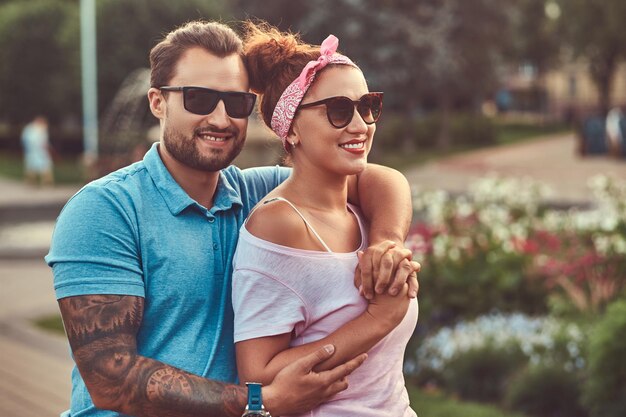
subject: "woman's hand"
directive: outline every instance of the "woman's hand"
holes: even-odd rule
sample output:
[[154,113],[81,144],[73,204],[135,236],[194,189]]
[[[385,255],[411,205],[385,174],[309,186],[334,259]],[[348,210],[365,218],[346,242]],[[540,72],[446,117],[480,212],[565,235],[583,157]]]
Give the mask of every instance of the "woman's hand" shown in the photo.
[[390,295],[386,292],[381,294],[376,294],[372,300],[370,300],[366,311],[374,320],[374,324],[382,326],[385,332],[390,332],[402,321],[405,316],[411,300],[408,296],[409,285],[404,283],[399,293],[394,296]]

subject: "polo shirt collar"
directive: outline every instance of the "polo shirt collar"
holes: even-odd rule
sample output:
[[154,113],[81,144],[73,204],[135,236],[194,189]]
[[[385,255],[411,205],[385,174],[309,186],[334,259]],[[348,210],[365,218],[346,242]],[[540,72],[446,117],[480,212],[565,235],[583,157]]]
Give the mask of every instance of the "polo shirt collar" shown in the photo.
[[[166,167],[163,162],[158,151],[158,143],[154,143],[144,157],[143,161],[145,166],[157,189],[165,201],[171,213],[175,216],[179,214],[188,207],[194,205],[202,209],[202,206],[189,196],[176,181]],[[230,185],[227,178],[222,171],[220,172],[213,207],[208,209],[209,213],[214,214],[215,212],[228,210],[235,205],[242,206],[243,204],[238,192]]]

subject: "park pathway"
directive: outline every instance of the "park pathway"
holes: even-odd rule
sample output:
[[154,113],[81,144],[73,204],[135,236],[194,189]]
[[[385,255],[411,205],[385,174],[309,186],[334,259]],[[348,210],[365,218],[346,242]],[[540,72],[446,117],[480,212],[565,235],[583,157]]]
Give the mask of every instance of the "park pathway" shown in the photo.
[[591,196],[587,183],[590,178],[602,174],[626,180],[626,160],[613,159],[606,156],[580,157],[576,151],[576,140],[574,134],[559,134],[542,137],[534,140],[512,145],[482,149],[465,153],[406,169],[404,173],[411,184],[431,188],[440,188],[456,193],[464,191],[472,181],[490,174],[509,177],[528,177],[546,184],[552,189],[551,199],[556,203],[573,204],[588,202]]

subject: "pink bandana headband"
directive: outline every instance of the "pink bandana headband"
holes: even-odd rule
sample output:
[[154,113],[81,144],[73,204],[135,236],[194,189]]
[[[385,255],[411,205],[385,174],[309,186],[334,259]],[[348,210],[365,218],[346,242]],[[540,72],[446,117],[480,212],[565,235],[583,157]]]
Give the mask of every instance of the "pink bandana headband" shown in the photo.
[[329,64],[337,64],[348,65],[358,68],[349,58],[335,53],[338,46],[338,38],[333,35],[329,35],[321,45],[321,55],[317,60],[311,61],[306,65],[299,76],[284,91],[278,101],[274,110],[271,121],[271,128],[283,142],[283,146],[286,147],[287,136],[297,109],[305,94],[314,80],[316,73]]

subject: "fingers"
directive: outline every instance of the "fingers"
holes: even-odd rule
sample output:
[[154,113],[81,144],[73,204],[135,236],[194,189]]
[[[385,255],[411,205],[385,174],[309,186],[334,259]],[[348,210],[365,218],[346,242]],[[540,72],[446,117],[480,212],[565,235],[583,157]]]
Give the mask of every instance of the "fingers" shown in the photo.
[[360,250],[357,254],[359,259],[359,266],[361,273],[361,292],[364,297],[370,301],[373,297],[373,281],[372,264],[371,257],[368,252],[361,252]]
[[376,258],[373,258],[373,262],[375,282],[375,292],[379,294],[383,293],[387,288],[391,280],[392,274],[394,267],[394,259],[393,255],[390,250],[382,254],[382,255],[378,261],[376,261]]
[[311,372],[314,367],[318,364],[331,357],[335,349],[334,345],[329,344],[297,360],[294,364],[297,364],[306,373]]
[[325,393],[325,394],[329,400],[331,398],[340,392],[346,390],[349,386],[347,378],[344,378],[331,384],[327,389]]
[[[381,261],[387,252],[397,245],[392,241],[384,241],[371,247],[370,247],[359,256],[359,264],[361,271],[361,284],[363,288],[363,294],[367,300],[371,300],[374,295],[374,284],[376,283],[381,290],[381,292],[385,290],[389,282],[391,273],[388,271],[386,278],[384,277],[379,285],[379,277],[381,266]],[[389,264],[389,259],[385,259],[385,264]]]
[[[354,284],[355,288],[359,289],[359,291],[360,295],[363,295],[362,288],[362,282],[361,269],[359,264],[357,264],[357,265],[354,276]],[[358,253],[357,256],[359,256]]]
[[391,241],[385,241],[371,248],[372,256],[373,275],[376,283],[375,288],[377,293],[381,293],[385,290],[391,278],[391,274],[394,264],[393,259],[393,255],[388,252],[397,245]]
[[408,294],[410,298],[416,298],[419,290],[419,283],[417,277],[418,274],[421,269],[421,264],[415,261],[411,261],[412,267],[413,267],[413,271],[409,277],[408,283],[409,287]]
[[364,362],[367,357],[366,352],[345,363],[327,371],[322,372],[320,374],[331,386],[335,384],[339,383],[343,380],[355,370]]
[[391,252],[393,255],[393,263],[394,267],[393,274],[393,279],[389,288],[389,294],[394,296],[400,292],[407,281],[408,276],[412,270],[410,263],[412,257],[412,253],[410,250],[402,248],[394,248]]

